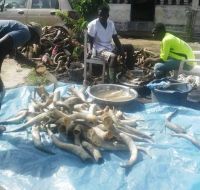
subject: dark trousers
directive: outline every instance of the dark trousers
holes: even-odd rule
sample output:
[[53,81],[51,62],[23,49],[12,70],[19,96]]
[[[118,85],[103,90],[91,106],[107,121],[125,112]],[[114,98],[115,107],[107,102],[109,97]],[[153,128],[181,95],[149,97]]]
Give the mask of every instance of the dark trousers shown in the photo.
[[10,36],[6,35],[0,39],[0,71],[1,73],[1,69],[4,58],[5,60],[6,55],[10,53],[12,51],[13,47],[13,40]]
[[[11,37],[7,35],[6,35],[0,39],[0,71],[1,73],[1,69],[4,58],[5,60],[6,55],[10,53],[12,51],[13,47],[13,41]],[[1,107],[1,103],[3,99],[5,93],[4,88],[3,81],[1,80],[1,76],[0,78],[0,109]]]

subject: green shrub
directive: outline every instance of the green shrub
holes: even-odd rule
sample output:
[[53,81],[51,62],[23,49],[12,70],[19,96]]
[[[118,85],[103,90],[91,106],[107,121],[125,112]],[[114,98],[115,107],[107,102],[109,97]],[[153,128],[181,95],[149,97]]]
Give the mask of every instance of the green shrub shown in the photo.
[[25,79],[25,82],[29,85],[35,85],[33,86],[42,85],[46,85],[50,83],[50,82],[46,77],[45,75],[38,75],[35,70],[34,68],[28,75]]
[[70,1],[73,9],[77,11],[80,15],[80,16],[84,18],[88,21],[92,20],[96,15],[97,17],[97,10],[100,5],[106,4],[110,1],[106,0],[72,0]]

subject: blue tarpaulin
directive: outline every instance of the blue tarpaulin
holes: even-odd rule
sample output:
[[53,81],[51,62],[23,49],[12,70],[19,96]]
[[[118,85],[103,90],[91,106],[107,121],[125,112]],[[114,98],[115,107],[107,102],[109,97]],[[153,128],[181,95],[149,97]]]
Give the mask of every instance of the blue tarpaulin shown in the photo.
[[[145,132],[153,135],[154,143],[139,143],[149,150],[151,157],[139,151],[138,159],[136,163],[133,167],[126,169],[120,167],[120,163],[129,159],[129,152],[119,151],[103,151],[104,162],[99,164],[95,163],[85,163],[73,154],[63,151],[52,145],[50,140],[46,137],[46,143],[55,153],[55,155],[48,155],[36,149],[33,144],[31,134],[29,130],[21,132],[5,133],[0,135],[0,185],[8,190],[71,190],[75,189],[80,190],[92,189],[99,190],[105,189],[114,190],[155,190],[159,189],[166,190],[200,190],[200,150],[187,140],[170,136],[174,132],[164,128],[164,123],[165,117],[176,109],[178,109],[178,113],[172,118],[172,122],[176,123],[186,129],[188,133],[195,136],[200,142],[200,111],[180,106],[171,106],[164,104],[153,103],[142,105],[136,102],[122,108],[128,115],[136,115],[145,119],[139,123],[139,128]],[[34,87],[20,87],[15,89],[7,90],[0,113],[0,120],[2,121],[17,113],[21,109],[26,108],[31,98]],[[61,83],[58,89],[62,91],[62,96],[67,96],[67,91],[68,85]],[[48,86],[47,89],[52,92],[52,86]],[[17,125],[9,125],[8,128],[17,127]]]

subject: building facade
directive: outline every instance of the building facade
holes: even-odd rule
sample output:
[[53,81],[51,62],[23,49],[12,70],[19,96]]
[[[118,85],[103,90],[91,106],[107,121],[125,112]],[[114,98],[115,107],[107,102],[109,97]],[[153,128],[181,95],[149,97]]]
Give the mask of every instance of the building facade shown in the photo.
[[110,6],[111,10],[110,15],[111,19],[115,21],[116,25],[118,31],[121,32],[140,37],[144,36],[146,37],[151,35],[151,31],[154,24],[160,22],[164,23],[167,27],[168,31],[176,34],[183,38],[190,40],[200,40],[200,0],[128,0],[110,0]]

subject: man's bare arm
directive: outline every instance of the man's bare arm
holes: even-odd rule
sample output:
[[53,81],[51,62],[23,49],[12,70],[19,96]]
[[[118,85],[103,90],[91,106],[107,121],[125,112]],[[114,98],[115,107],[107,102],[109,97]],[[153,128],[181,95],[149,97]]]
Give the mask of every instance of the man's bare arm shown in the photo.
[[113,40],[116,46],[118,51],[119,51],[119,55],[123,56],[121,57],[124,58],[125,57],[124,50],[122,47],[121,43],[117,35],[113,35]]
[[146,66],[154,64],[160,62],[165,62],[161,59],[159,58],[148,58],[144,60],[144,62],[143,66]]
[[112,37],[115,44],[119,51],[120,50],[122,49],[121,43],[117,35],[113,35]]

